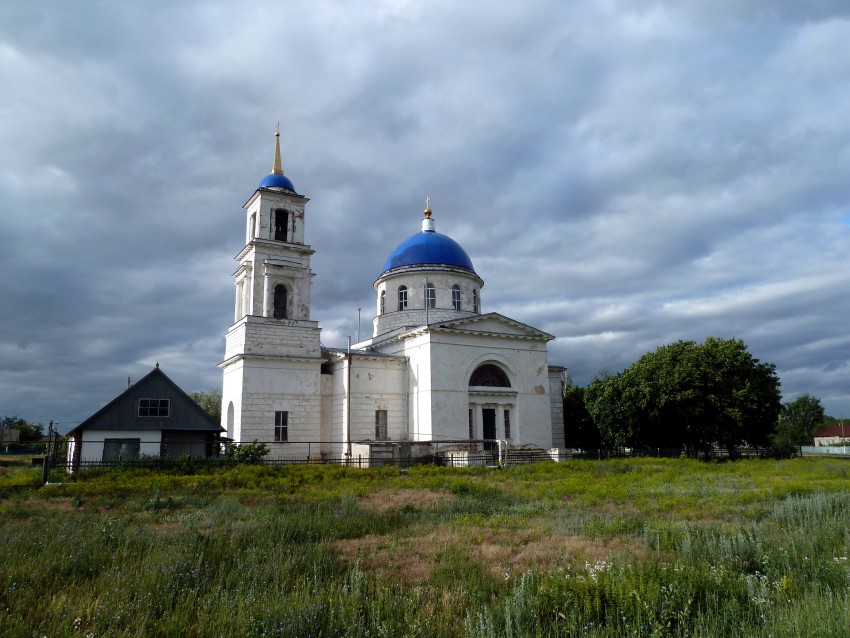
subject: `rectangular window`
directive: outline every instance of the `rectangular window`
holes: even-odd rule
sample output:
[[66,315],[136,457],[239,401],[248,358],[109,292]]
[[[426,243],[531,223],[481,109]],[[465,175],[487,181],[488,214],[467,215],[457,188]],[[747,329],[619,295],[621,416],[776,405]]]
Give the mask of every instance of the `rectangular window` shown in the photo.
[[461,292],[458,287],[454,287],[452,291],[452,301],[454,310],[461,310]]
[[134,460],[138,460],[140,453],[140,438],[117,439],[107,438],[104,442],[102,460],[105,462],[116,462]]
[[274,441],[277,442],[288,442],[288,411],[276,411],[275,414]]
[[407,287],[401,286],[398,291],[398,311],[402,311],[407,309],[408,302],[407,293]]
[[504,411],[504,433],[505,439],[510,439],[511,437],[510,410],[506,409]]
[[434,285],[429,283],[426,287],[426,304],[429,309],[435,308],[436,302],[436,294]]
[[138,417],[147,418],[168,418],[170,415],[170,399],[162,399],[140,398],[138,406]]
[[375,440],[388,440],[387,429],[387,410],[375,410]]
[[468,411],[468,418],[469,440],[474,439],[473,413],[473,409],[471,407]]

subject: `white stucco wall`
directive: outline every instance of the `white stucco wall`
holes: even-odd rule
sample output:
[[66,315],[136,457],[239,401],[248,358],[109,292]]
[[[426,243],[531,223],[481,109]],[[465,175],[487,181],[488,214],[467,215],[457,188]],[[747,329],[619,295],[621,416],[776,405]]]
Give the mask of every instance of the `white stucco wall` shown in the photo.
[[[487,408],[497,410],[497,436],[502,439],[504,432],[503,416],[505,408],[511,411],[511,441],[518,445],[529,445],[545,448],[552,447],[552,410],[546,346],[545,341],[501,336],[494,332],[479,334],[433,330],[407,339],[389,342],[379,346],[385,353],[407,356],[410,362],[408,387],[411,418],[411,439],[419,440],[464,439],[468,437],[468,409],[475,406],[475,438],[482,437],[481,410]],[[469,390],[468,382],[472,372],[483,363],[494,363],[506,371],[511,381],[511,389],[491,388]]]

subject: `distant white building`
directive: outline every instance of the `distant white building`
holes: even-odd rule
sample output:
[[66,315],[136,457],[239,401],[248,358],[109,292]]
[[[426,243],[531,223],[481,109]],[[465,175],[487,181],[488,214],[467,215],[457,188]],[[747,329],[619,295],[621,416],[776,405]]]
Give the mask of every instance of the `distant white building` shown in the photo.
[[514,446],[541,448],[564,447],[560,376],[563,369],[547,365],[547,343],[553,336],[497,313],[482,313],[482,282],[465,250],[451,238],[437,232],[431,210],[426,208],[420,231],[406,239],[391,253],[375,283],[376,309],[372,337],[348,348],[323,348],[318,322],[311,320],[311,248],[304,242],[307,198],[297,192],[282,170],[278,135],[273,168],[246,203],[245,247],[236,255],[234,324],[227,330],[223,375],[222,424],[235,442],[269,442],[273,456],[341,456],[374,443],[388,441],[421,449],[436,441],[441,449],[467,449],[500,439]]

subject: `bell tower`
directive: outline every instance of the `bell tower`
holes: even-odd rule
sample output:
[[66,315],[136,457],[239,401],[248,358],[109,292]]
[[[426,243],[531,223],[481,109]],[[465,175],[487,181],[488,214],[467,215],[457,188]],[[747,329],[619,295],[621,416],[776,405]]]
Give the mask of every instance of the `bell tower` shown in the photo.
[[296,192],[291,180],[283,173],[279,130],[275,135],[275,151],[273,167],[243,207],[246,211],[245,244],[235,258],[239,265],[233,274],[235,289],[234,323],[226,333],[225,359],[220,365],[224,372],[222,422],[230,437],[239,442],[257,440],[262,442],[286,444],[319,439],[320,417],[319,379],[321,358],[320,331],[317,322],[310,320],[311,256],[314,252],[305,242],[305,208],[309,199]]

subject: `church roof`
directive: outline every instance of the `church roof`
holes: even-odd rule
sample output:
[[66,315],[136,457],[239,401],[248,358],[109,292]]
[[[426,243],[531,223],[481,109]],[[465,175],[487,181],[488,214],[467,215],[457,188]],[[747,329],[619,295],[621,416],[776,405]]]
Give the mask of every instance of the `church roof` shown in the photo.
[[393,250],[387,259],[384,266],[384,273],[395,268],[418,265],[442,265],[460,267],[475,273],[471,259],[464,249],[453,239],[446,235],[436,232],[430,208],[426,208],[421,231],[407,238]]
[[258,188],[281,189],[296,192],[292,183],[284,174],[270,173],[263,178],[258,187]]

